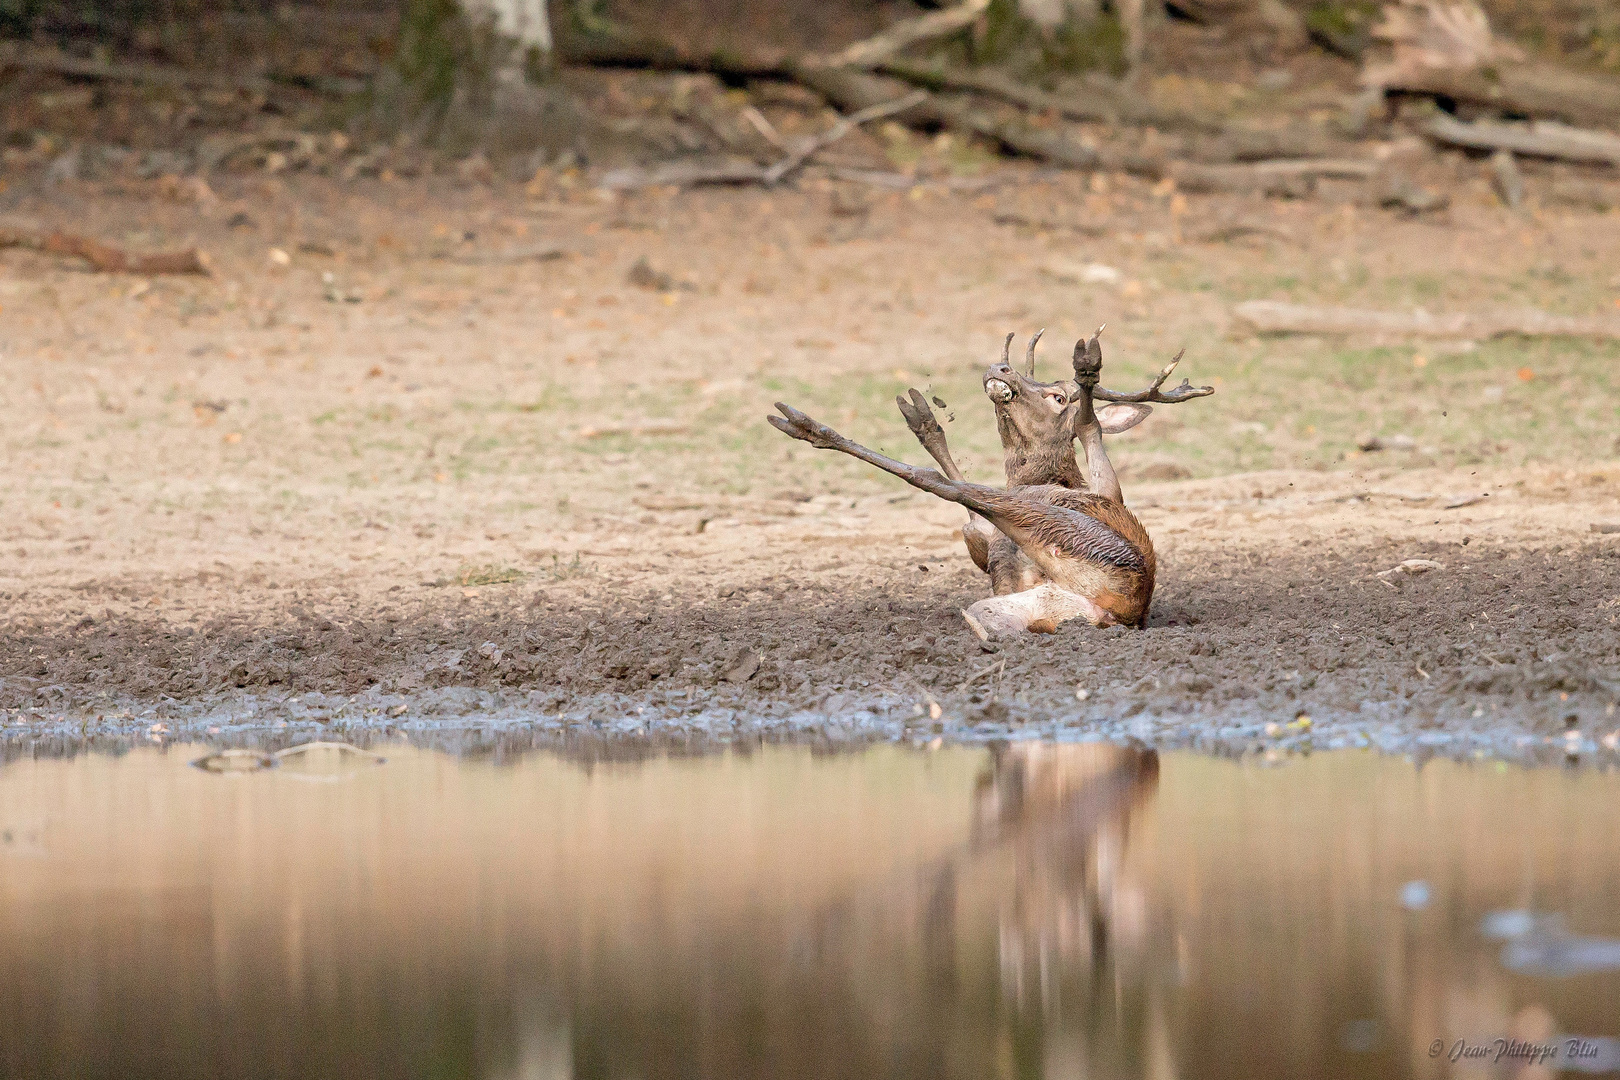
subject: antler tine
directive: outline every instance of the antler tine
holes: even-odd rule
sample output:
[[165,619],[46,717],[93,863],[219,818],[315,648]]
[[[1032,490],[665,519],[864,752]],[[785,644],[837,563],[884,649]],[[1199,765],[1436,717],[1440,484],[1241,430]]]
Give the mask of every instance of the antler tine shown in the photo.
[[1006,336],[1004,343],[1002,361],[1003,365],[1010,366],[1010,347],[1016,335],[1015,332],[1009,332]]
[[1175,370],[1185,353],[1185,349],[1183,347],[1161,371],[1155,380],[1152,389],[1157,390]]
[[1133,393],[1123,393],[1099,387],[1094,390],[1093,397],[1104,401],[1127,403],[1153,402],[1158,403],[1175,403],[1213,394],[1215,390],[1213,386],[1195,387],[1185,378],[1179,385],[1168,392],[1161,390],[1162,385],[1174,371],[1186,352],[1184,348],[1165,366],[1147,389]]
[[1035,373],[1035,353],[1037,344],[1044,334],[1044,327],[1036,332],[1029,342],[1026,351],[1026,362],[1027,374],[1032,378]]

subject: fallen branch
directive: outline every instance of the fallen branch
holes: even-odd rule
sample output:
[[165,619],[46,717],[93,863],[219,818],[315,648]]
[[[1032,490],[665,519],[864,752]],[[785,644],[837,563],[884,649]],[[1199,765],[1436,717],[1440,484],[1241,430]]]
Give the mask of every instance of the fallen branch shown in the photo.
[[1128,89],[1101,78],[1088,80],[1085,94],[1054,94],[1026,84],[992,69],[979,70],[944,67],[897,58],[872,65],[877,70],[930,90],[973,92],[1040,113],[1048,113],[1072,120],[1088,122],[1151,124],[1166,129],[1182,129],[1218,132],[1224,127],[1217,119],[1159,108]]
[[555,48],[559,62],[591,66],[648,68],[652,70],[705,72],[728,78],[793,78],[795,62],[791,55],[777,50],[742,52],[728,49],[705,53],[691,51],[669,41],[630,33],[581,33],[569,27],[567,20],[557,20]]
[[684,434],[690,426],[679,421],[654,419],[630,423],[607,424],[598,426],[582,426],[574,432],[576,439],[593,439],[616,435],[631,435],[635,436]]
[[828,56],[813,58],[805,62],[807,66],[866,68],[872,67],[908,47],[923,41],[950,35],[970,25],[987,11],[991,0],[966,0],[961,4],[900,22],[882,32]]
[[1542,60],[1529,61],[1521,48],[1495,35],[1478,0],[1385,0],[1382,20],[1372,34],[1388,44],[1388,55],[1368,55],[1362,76],[1363,84],[1380,90],[1429,95],[1537,118],[1553,118],[1576,124],[1599,127],[1613,126],[1620,117],[1620,80]]
[[[1017,120],[1005,119],[960,100],[927,93],[916,105],[896,115],[912,126],[938,127],[988,138],[1013,153],[1076,168],[1096,168],[1100,162],[1098,152],[1059,130],[1043,130]],[[812,68],[799,72],[799,80],[844,111],[854,111],[899,98],[909,89],[903,81],[846,69]]]
[[633,190],[654,187],[679,187],[717,185],[738,185],[764,183],[766,168],[755,163],[729,159],[709,159],[671,162],[649,167],[629,167],[613,170],[603,175],[598,186],[607,190]]
[[[1119,147],[1093,147],[1062,128],[1037,125],[1026,116],[984,106],[974,98],[991,98],[1029,112],[1052,114],[1073,120],[1122,121],[1217,135],[1185,149],[1194,156],[1222,162],[1285,158],[1275,171],[1212,173],[1191,180],[1196,190],[1290,190],[1310,183],[1310,176],[1340,175],[1333,162],[1314,168],[1287,162],[1330,151],[1331,142],[1312,130],[1248,131],[1230,129],[1217,119],[1161,109],[1123,87],[1104,80],[1089,80],[1085,91],[1064,95],[1049,94],[996,72],[932,66],[895,57],[887,39],[882,49],[868,41],[827,57],[798,58],[779,52],[699,54],[665,41],[627,36],[563,36],[558,53],[572,62],[702,71],[728,78],[771,77],[790,79],[819,94],[842,113],[854,113],[904,100],[914,86],[930,92],[889,114],[909,127],[925,130],[943,129],[991,140],[1006,152],[1070,168],[1090,170],[1103,168],[1157,180],[1169,174],[1171,159],[1183,151],[1174,147],[1141,151]],[[649,169],[621,169],[609,175],[604,186],[622,189],[667,185],[770,183],[767,167],[731,160],[671,163]],[[935,15],[961,18],[978,4],[968,3]],[[931,14],[921,20],[937,30],[943,24]]]
[[504,251],[496,251],[457,255],[447,254],[434,256],[461,265],[506,265],[527,262],[546,262],[568,258],[568,250],[552,245],[539,245],[512,248]]
[[773,186],[802,166],[809,157],[841,139],[860,125],[875,119],[898,114],[926,101],[928,95],[922,91],[915,91],[898,99],[869,106],[840,119],[827,131],[803,141],[800,146],[781,160],[766,169],[763,181],[766,186]]
[[1369,179],[1378,173],[1380,166],[1376,162],[1354,159],[1310,159],[1279,160],[1230,165],[1203,165],[1180,161],[1168,162],[1164,174],[1174,179],[1182,190],[1194,192],[1227,192],[1275,194],[1300,194],[1302,185],[1308,185],[1319,178]]
[[273,88],[273,84],[263,76],[226,74],[144,63],[99,61],[50,51],[0,51],[0,75],[7,69],[13,69],[61,75],[73,78],[131,83],[182,89],[213,89],[237,92],[264,93]]
[[47,253],[83,258],[98,272],[146,274],[211,274],[211,265],[206,253],[194,248],[176,252],[147,254],[130,253],[82,236],[57,231],[42,233],[0,228],[0,248],[20,247]]
[[1301,242],[1296,235],[1285,228],[1264,222],[1239,220],[1226,222],[1195,234],[1190,238],[1199,243],[1224,243],[1248,237],[1269,237],[1289,243],[1297,244]]
[[1589,338],[1620,341],[1620,317],[1596,316],[1565,316],[1534,310],[1525,310],[1479,314],[1463,313],[1436,315],[1422,312],[1406,313],[1302,305],[1271,301],[1251,301],[1237,305],[1233,312],[1239,323],[1260,334],[1326,334],[1377,337],[1427,337],[1477,339],[1504,336]]
[[1428,95],[1495,108],[1506,112],[1593,127],[1620,127],[1620,80],[1543,63],[1505,64],[1484,69],[1418,68],[1387,77],[1381,85],[1388,91]]
[[803,166],[810,157],[841,139],[859,126],[872,120],[903,112],[923,102],[929,96],[920,90],[895,100],[878,103],[841,118],[825,132],[803,140],[781,160],[769,166],[731,160],[719,162],[675,162],[649,168],[626,168],[607,173],[600,182],[600,186],[610,190],[627,190],[657,186],[733,185],[756,183],[772,188]]
[[267,75],[238,74],[132,61],[105,61],[73,56],[52,50],[13,50],[0,49],[0,76],[9,69],[59,75],[75,79],[125,83],[185,90],[219,90],[236,93],[267,94],[283,87],[299,87],[322,95],[341,96],[364,92],[370,85],[369,79],[317,74],[293,74],[272,72]]
[[1517,154],[1582,163],[1620,166],[1620,137],[1608,133],[1577,128],[1551,121],[1537,121],[1526,124],[1483,120],[1470,123],[1461,121],[1443,113],[1436,113],[1425,127],[1425,134],[1435,141],[1449,145],[1474,149],[1507,151]]

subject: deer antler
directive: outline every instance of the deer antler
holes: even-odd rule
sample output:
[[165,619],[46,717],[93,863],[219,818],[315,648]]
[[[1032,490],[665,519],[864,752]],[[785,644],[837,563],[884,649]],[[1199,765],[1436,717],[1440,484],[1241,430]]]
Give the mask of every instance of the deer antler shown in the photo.
[[1026,372],[1032,379],[1035,373],[1035,353],[1037,344],[1044,334],[1044,328],[1036,332],[1029,342],[1026,351]]
[[1003,350],[1002,365],[1010,367],[1010,349],[1012,342],[1016,336],[1015,332],[1009,332],[1005,337]]
[[1188,379],[1183,379],[1180,385],[1167,392],[1160,389],[1176,368],[1185,353],[1184,348],[1165,366],[1147,389],[1133,393],[1118,392],[1099,387],[1095,388],[1092,393],[1093,398],[1111,402],[1128,403],[1152,402],[1157,403],[1175,403],[1213,394],[1214,386],[1193,387]]

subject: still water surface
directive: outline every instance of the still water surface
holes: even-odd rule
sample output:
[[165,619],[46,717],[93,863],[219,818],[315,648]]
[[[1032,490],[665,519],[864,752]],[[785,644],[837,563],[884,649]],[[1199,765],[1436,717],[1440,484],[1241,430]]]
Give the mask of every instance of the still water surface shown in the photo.
[[[1273,767],[1104,745],[1015,744],[1001,747],[880,748],[832,755],[791,747],[609,764],[539,750],[501,761],[390,744],[385,765],[333,753],[307,753],[267,772],[223,776],[188,766],[207,749],[184,746],[11,762],[0,768],[0,1076],[33,1078],[462,1077],[544,1080],[571,1077],[1547,1077],[1553,1068],[1620,1069],[1620,775],[1326,753]],[[1559,1048],[1537,1071],[1456,1051],[1510,1038]]]

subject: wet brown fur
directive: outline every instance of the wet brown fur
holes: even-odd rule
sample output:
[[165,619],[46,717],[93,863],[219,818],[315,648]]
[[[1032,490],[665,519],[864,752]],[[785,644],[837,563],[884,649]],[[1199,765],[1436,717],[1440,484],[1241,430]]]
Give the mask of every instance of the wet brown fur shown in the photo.
[[[1176,401],[1213,392],[1183,385],[1164,397],[1158,390],[1175,365],[1168,366],[1149,390],[1133,396],[1101,391],[1109,402],[1137,402],[1135,418],[1113,414],[1106,427],[1091,404],[1102,356],[1095,337],[1075,347],[1076,382],[1040,383],[1002,363],[985,372],[986,391],[994,401],[1009,487],[1001,489],[966,482],[951,456],[942,429],[920,391],[896,400],[912,431],[945,473],[918,468],[873,452],[781,402],[770,422],[783,432],[821,448],[841,450],[889,472],[926,491],[966,507],[973,516],[962,532],[973,561],[989,574],[997,596],[1029,590],[1048,583],[1090,603],[1123,625],[1145,627],[1156,578],[1156,555],[1148,532],[1125,506],[1100,437],[1106,430],[1119,431],[1139,421],[1147,411],[1143,401]],[[1060,619],[1042,617],[1026,625],[1031,632],[1054,632]],[[1073,444],[1078,437],[1086,448],[1090,477],[1081,472]],[[1034,341],[1030,343],[1029,362],[1032,373]],[[970,614],[969,623],[985,636]]]
[[[1079,390],[1073,381],[1044,383],[1014,369],[1004,361],[987,369],[983,381],[997,380],[1008,384],[1015,394],[1010,401],[992,398],[1003,449],[1008,493],[1026,495],[1085,514],[1105,527],[1118,544],[1090,529],[1076,528],[1058,518],[1041,524],[1034,518],[1026,518],[1040,542],[1083,559],[1097,559],[1127,572],[1131,579],[1123,596],[1108,589],[1093,599],[1124,624],[1144,625],[1153,590],[1156,562],[1150,537],[1134,516],[1123,506],[1090,493],[1075,452],[1075,435],[1069,413],[1049,408],[1042,400],[1055,392],[1068,402]],[[1005,595],[1034,588],[1050,579],[1012,539],[999,531],[989,537],[976,520],[963,527],[963,539],[975,564],[990,576],[994,595]],[[911,402],[900,399],[901,411],[924,447],[943,467],[950,458],[943,433],[922,395],[913,390]]]
[[[1119,586],[1100,591],[1091,597],[1097,605],[1111,612],[1122,625],[1145,626],[1156,578],[1156,553],[1147,531],[1126,507],[1102,496],[1054,485],[1033,485],[1007,491],[996,503],[993,519],[1000,518],[1020,534],[1025,545],[1031,544],[1054,551],[1062,559],[1075,560],[1112,571],[1108,577]],[[1067,510],[1068,514],[1053,514],[1051,506]],[[1048,572],[1042,580],[1055,578]]]

